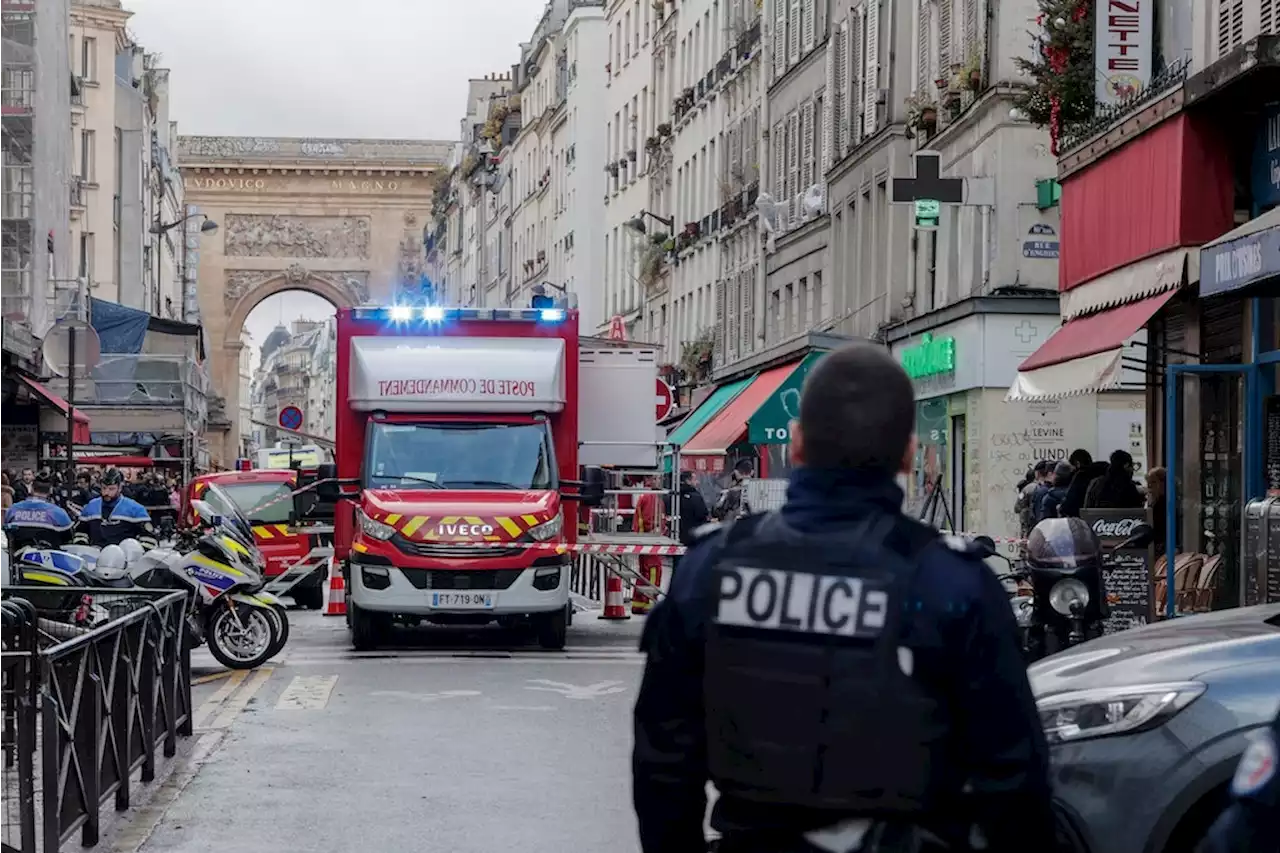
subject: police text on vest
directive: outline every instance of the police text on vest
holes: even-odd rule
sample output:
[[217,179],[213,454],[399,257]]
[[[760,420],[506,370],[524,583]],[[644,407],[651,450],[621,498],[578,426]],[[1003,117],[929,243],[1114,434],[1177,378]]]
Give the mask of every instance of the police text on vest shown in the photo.
[[888,603],[888,594],[884,589],[871,586],[862,579],[769,569],[734,567],[721,570],[716,622],[723,625],[859,637],[876,637],[883,631]]

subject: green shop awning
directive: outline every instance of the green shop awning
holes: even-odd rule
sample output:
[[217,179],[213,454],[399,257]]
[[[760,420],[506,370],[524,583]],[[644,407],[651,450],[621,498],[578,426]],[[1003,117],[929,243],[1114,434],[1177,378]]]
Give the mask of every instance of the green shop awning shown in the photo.
[[748,419],[747,441],[752,444],[786,444],[789,440],[789,423],[799,417],[799,403],[802,386],[812,365],[822,358],[825,352],[812,352],[806,356],[761,404]]
[[[751,383],[752,377],[718,387],[669,434],[667,439],[670,444],[681,446],[688,442],[709,421],[715,416]],[[669,456],[664,461],[664,471],[670,472],[672,461]]]

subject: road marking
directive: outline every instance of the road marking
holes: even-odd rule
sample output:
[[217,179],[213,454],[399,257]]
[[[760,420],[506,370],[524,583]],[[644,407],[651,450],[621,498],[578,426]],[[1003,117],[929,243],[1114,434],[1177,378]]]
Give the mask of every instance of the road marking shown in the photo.
[[270,667],[265,667],[254,671],[252,676],[242,690],[238,691],[225,703],[220,713],[213,721],[210,727],[214,731],[228,728],[235,719],[245,708],[257,692],[271,675],[274,669]]
[[594,699],[602,696],[625,692],[627,688],[619,681],[606,681],[583,686],[564,683],[543,679],[529,680],[529,685],[524,689],[540,691],[554,692],[571,699]]
[[192,679],[191,684],[196,686],[227,678],[234,674],[236,670],[226,670],[206,675]]
[[[412,656],[365,660],[336,656],[303,660],[291,659],[288,664],[291,669],[314,667],[332,668],[347,665],[373,666],[385,664],[402,665],[417,665],[440,664],[467,665],[476,663],[478,659],[461,657],[434,657]],[[523,658],[501,659],[479,659],[488,664],[525,666],[538,665],[607,665],[642,666],[645,662],[643,658],[573,657],[550,657],[537,659]]]
[[369,694],[373,696],[410,699],[426,703],[433,703],[440,700],[475,697],[482,695],[480,691],[468,690],[451,690],[434,693],[415,693],[403,691],[375,691]]
[[201,705],[193,719],[193,727],[198,729],[203,727],[205,722],[214,714],[225,700],[238,688],[248,675],[248,671],[238,670],[231,672],[225,683]]
[[295,676],[280,696],[275,706],[275,710],[321,710],[325,708],[338,679],[337,675],[331,676]]

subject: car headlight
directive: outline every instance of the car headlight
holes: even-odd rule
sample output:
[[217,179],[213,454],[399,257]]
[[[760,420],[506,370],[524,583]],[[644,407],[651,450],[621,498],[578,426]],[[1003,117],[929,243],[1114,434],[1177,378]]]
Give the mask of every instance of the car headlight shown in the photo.
[[1089,590],[1083,582],[1075,578],[1066,578],[1055,583],[1049,594],[1049,603],[1053,610],[1064,616],[1070,616],[1073,612],[1073,607],[1078,606],[1082,610],[1089,605],[1090,597]]
[[388,540],[397,533],[396,529],[389,525],[371,518],[362,510],[357,508],[356,514],[362,533],[375,539],[382,540]]
[[549,540],[557,536],[561,533],[563,525],[563,520],[562,515],[558,514],[555,517],[543,523],[529,529],[528,533],[534,540],[540,542]]
[[1046,738],[1052,744],[1134,732],[1159,726],[1206,691],[1205,685],[1197,682],[1180,682],[1090,689],[1050,695],[1038,700],[1037,705]]

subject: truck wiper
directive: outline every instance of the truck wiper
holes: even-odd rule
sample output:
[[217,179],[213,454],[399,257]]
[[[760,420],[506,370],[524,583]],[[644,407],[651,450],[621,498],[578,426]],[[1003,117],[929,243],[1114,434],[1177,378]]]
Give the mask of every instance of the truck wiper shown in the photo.
[[[429,479],[416,477],[409,475],[376,475],[376,479],[408,480],[413,482],[426,484],[438,489],[445,489],[444,485],[438,481]],[[388,488],[388,486],[382,486],[379,488]]]
[[502,488],[521,490],[527,487],[505,482],[489,480],[451,480],[448,485],[455,486],[465,485],[472,486]]

